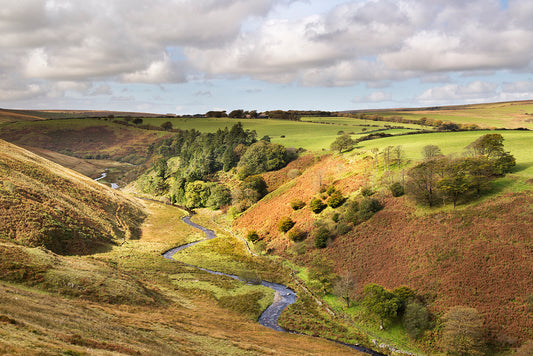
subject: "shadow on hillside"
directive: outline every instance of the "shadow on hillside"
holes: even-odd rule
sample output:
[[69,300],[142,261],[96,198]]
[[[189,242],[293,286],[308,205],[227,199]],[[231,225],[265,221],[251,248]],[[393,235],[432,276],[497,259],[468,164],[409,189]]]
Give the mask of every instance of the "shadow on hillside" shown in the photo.
[[529,162],[521,162],[516,165],[513,169],[513,173],[518,173],[524,171],[533,167],[533,161]]

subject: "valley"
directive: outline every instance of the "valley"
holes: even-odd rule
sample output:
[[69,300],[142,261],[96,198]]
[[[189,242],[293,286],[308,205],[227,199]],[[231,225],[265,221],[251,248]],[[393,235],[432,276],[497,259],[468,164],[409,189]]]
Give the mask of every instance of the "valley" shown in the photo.
[[[303,116],[296,120],[265,118],[158,117],[154,115],[82,115],[65,118],[66,114],[23,111],[0,113],[0,354],[202,354],[253,355],[260,354],[321,355],[364,354],[340,343],[356,344],[386,355],[445,355],[449,350],[446,339],[452,309],[460,307],[473,309],[483,322],[469,351],[473,354],[518,355],[533,344],[533,228],[533,138],[527,113],[533,110],[533,103],[528,101],[430,109],[406,109],[335,113],[329,116]],[[279,325],[266,327],[257,323],[265,309],[281,296],[265,286],[270,282],[285,286],[297,296],[279,316]],[[414,190],[415,167],[434,167],[430,182],[435,190],[429,200]],[[496,140],[493,156],[473,144],[484,138]],[[389,302],[386,312],[374,303],[372,292]],[[332,143],[342,137],[349,140],[346,149],[334,149]],[[426,156],[429,146],[438,147],[435,156]],[[195,216],[184,222],[187,210],[194,210]],[[392,191],[393,182],[401,187],[402,195]],[[101,183],[93,181],[106,173]],[[173,249],[189,243],[187,249]]]

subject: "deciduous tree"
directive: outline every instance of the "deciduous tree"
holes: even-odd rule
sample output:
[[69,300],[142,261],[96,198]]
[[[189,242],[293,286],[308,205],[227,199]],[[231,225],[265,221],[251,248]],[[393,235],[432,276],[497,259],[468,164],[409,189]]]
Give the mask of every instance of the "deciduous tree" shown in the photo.
[[416,302],[410,302],[406,306],[402,321],[407,334],[411,337],[416,339],[423,331],[428,330],[431,326],[431,317],[429,312],[426,307]]
[[442,156],[442,153],[439,147],[435,145],[427,145],[423,147],[422,151],[422,155],[424,160],[429,160]]
[[350,150],[354,147],[355,143],[355,142],[351,137],[350,135],[346,134],[339,136],[330,146],[331,150],[336,150],[340,153],[344,150]]
[[335,281],[334,286],[333,293],[337,296],[343,299],[346,303],[346,307],[350,307],[350,302],[356,297],[357,293],[357,279],[353,273],[347,273],[342,275]]
[[393,293],[381,286],[373,283],[365,286],[363,292],[364,296],[361,304],[371,313],[377,316],[380,321],[380,328],[384,330],[384,324],[391,321],[396,318],[400,302],[399,298]]
[[444,325],[441,342],[444,350],[450,354],[467,355],[483,355],[482,351],[485,343],[483,337],[483,320],[475,308],[460,306],[455,306],[448,311],[444,316]]

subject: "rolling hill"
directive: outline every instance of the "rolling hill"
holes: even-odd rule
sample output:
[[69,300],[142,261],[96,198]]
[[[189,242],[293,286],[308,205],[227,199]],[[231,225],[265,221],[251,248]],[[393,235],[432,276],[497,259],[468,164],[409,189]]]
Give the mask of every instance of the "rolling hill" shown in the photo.
[[42,158],[28,151],[0,140],[0,169],[2,183],[0,193],[0,228],[1,238],[28,246],[42,246],[54,252],[62,254],[84,254],[91,253],[111,243],[117,244],[127,239],[138,237],[140,224],[144,215],[141,206],[130,198],[101,185],[88,178]]
[[252,287],[228,277],[213,276],[199,269],[162,258],[160,253],[171,247],[202,236],[179,220],[186,212],[176,208],[155,203],[145,204],[5,141],[0,141],[0,354],[79,355],[179,355],[202,354],[233,355],[295,354],[310,355],[333,354],[338,355],[358,354],[351,349],[325,340],[298,335],[284,334],[262,327],[247,314],[240,311],[239,306],[247,295],[264,295]]
[[[310,267],[318,254],[333,263],[336,274],[352,273],[357,276],[360,296],[366,284],[377,283],[391,289],[404,285],[414,289],[428,300],[431,309],[438,317],[454,305],[467,305],[477,308],[484,317],[490,341],[496,344],[518,344],[533,337],[533,317],[528,310],[528,296],[533,293],[531,282],[533,275],[532,232],[533,222],[533,185],[529,146],[521,139],[531,141],[531,132],[504,132],[506,146],[518,155],[516,172],[494,182],[493,193],[479,201],[461,205],[455,210],[451,206],[428,209],[421,207],[406,197],[394,198],[380,181],[364,177],[372,172],[371,148],[402,145],[406,159],[413,163],[421,159],[420,150],[425,143],[437,144],[447,153],[456,152],[484,132],[464,132],[392,137],[362,142],[354,151],[340,155],[326,155],[309,166],[302,166],[301,174],[291,179],[287,175],[270,173],[264,174],[266,182],[275,182],[276,189],[236,219],[233,226],[244,235],[251,230],[257,231],[266,249],[292,261],[297,265]],[[318,223],[328,225],[334,232],[336,210],[329,207],[319,214],[312,213],[309,208],[310,199],[318,196],[327,197],[323,187],[333,186],[347,197],[359,197],[366,180],[367,186],[374,180],[377,192],[375,196],[384,204],[384,209],[346,234],[334,235],[326,248],[317,249],[311,236]],[[304,231],[308,237],[304,242],[293,242],[278,229],[278,222],[284,217],[289,217],[296,223],[295,228]],[[293,210],[290,203],[295,199],[301,199],[306,205],[303,209]],[[391,171],[395,180],[401,179],[404,168]],[[283,184],[273,177],[284,177]]]

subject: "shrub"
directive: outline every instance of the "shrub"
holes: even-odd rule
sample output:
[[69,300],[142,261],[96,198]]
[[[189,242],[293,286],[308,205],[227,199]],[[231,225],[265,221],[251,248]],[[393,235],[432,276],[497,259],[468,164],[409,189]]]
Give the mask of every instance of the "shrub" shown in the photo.
[[294,228],[290,230],[288,234],[289,239],[295,242],[302,241],[306,239],[307,235],[308,234],[304,231],[298,228]]
[[293,199],[290,204],[292,209],[294,210],[298,210],[303,208],[306,204],[302,200],[298,199]]
[[338,223],[340,219],[340,214],[338,213],[334,213],[331,218],[335,223]]
[[306,250],[306,244],[303,242],[298,242],[292,247],[292,251],[297,255],[300,256],[305,254]]
[[315,245],[315,247],[319,248],[323,248],[327,247],[327,243],[330,236],[330,232],[329,231],[326,227],[322,226],[315,230],[314,230],[313,234]]
[[431,327],[430,314],[426,307],[415,302],[412,302],[406,305],[402,322],[407,333],[411,338],[417,338],[423,331],[427,330]]
[[373,195],[374,193],[373,189],[372,188],[367,186],[362,188],[361,193],[364,197],[369,197]]
[[316,214],[317,214],[323,211],[327,206],[327,205],[323,203],[320,199],[316,198],[313,198],[310,203],[309,206],[312,212],[313,212]]
[[293,179],[300,175],[301,174],[299,170],[297,169],[292,169],[288,171],[287,175],[289,179]]
[[335,186],[332,185],[330,186],[326,189],[326,193],[330,196],[337,191],[335,187]]
[[345,199],[341,192],[335,191],[330,196],[327,202],[327,205],[333,208],[336,208],[340,206],[344,203]]
[[259,236],[257,232],[255,230],[251,230],[250,232],[249,230],[246,236],[246,239],[252,242],[255,242],[259,240]]
[[352,229],[350,225],[344,222],[340,222],[336,227],[336,234],[339,235],[344,235],[351,231],[351,229]]
[[393,197],[399,197],[405,194],[404,189],[404,188],[402,184],[398,182],[396,182],[389,186],[389,190],[390,190]]
[[346,208],[344,216],[344,220],[347,221],[352,221],[352,222],[356,220],[358,211],[359,211],[359,203],[357,200],[353,200],[346,204]]
[[383,207],[383,206],[378,199],[374,198],[365,198],[359,205],[359,210],[357,214],[357,217],[359,221],[365,221],[369,219],[377,212],[384,208]]
[[287,217],[282,217],[278,223],[278,230],[284,233],[288,232],[295,224],[295,223],[291,218]]
[[165,122],[161,124],[161,128],[162,128],[167,131],[172,129],[173,127],[173,126],[172,122],[168,121],[166,122]]

